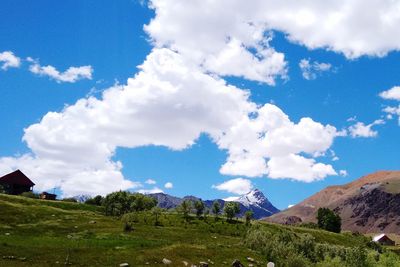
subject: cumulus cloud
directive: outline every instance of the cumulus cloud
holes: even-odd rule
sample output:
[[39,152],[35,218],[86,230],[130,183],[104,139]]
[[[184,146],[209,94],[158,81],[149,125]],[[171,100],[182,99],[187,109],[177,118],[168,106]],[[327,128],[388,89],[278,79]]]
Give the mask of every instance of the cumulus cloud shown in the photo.
[[1,66],[0,68],[5,71],[6,70],[7,70],[10,68],[17,68],[21,65],[21,61],[19,57],[15,56],[13,52],[9,51],[5,51],[0,53],[0,60]]
[[169,182],[165,183],[164,187],[167,189],[172,189],[173,188],[173,184],[174,183]]
[[28,61],[33,62],[29,69],[32,73],[42,76],[46,76],[54,80],[59,83],[64,82],[74,83],[78,81],[78,80],[87,79],[91,80],[92,78],[93,69],[91,65],[76,67],[70,67],[63,72],[58,71],[56,68],[50,65],[42,66],[36,61],[31,58],[27,58]]
[[129,79],[126,85],[117,85],[104,91],[101,99],[91,97],[78,100],[75,104],[67,107],[62,112],[48,112],[40,122],[27,127],[23,139],[33,153],[17,157],[0,159],[0,172],[5,173],[13,169],[20,168],[36,181],[38,191],[58,186],[67,195],[106,193],[113,190],[127,189],[136,186],[121,174],[122,163],[112,159],[118,146],[131,148],[150,145],[165,146],[175,150],[180,150],[190,147],[203,132],[215,138],[225,129],[236,122],[237,118],[245,116],[256,107],[248,99],[248,92],[226,84],[223,80],[214,78],[188,66],[180,55],[168,49],[155,49],[140,67],[141,71],[133,78]]
[[389,106],[384,108],[383,110],[386,114],[387,112],[387,119],[392,119],[394,114],[394,116],[398,116],[398,123],[400,126],[400,104],[399,106],[395,107],[397,106]]
[[223,135],[217,142],[218,146],[222,149],[227,149],[228,153],[228,160],[221,168],[221,173],[228,175],[242,175],[250,177],[255,177],[267,175],[271,178],[289,178],[307,182],[322,179],[329,175],[335,175],[336,173],[331,165],[316,162],[315,158],[321,155],[330,148],[335,137],[339,135],[335,127],[328,125],[325,126],[308,118],[303,118],[297,123],[292,122],[286,114],[276,106],[271,104],[266,104],[257,110],[252,117],[246,116],[227,131]]
[[277,77],[286,79],[287,73],[287,64],[283,53],[278,52],[269,44],[272,37],[271,32],[266,32],[265,22],[253,18],[253,11],[247,4],[237,1],[219,1],[215,2],[187,1],[153,0],[149,6],[156,11],[156,16],[145,28],[146,32],[150,35],[156,47],[168,47],[188,58],[195,64],[199,65],[206,71],[222,76],[236,76],[273,85]]
[[[253,188],[252,182],[250,180],[242,178],[235,178],[237,179],[233,179],[229,180],[217,185],[214,185],[211,187],[221,191],[225,191],[231,193],[239,195],[245,194],[251,191]],[[229,200],[233,201],[233,198]]]
[[330,63],[320,63],[316,61],[312,62],[308,59],[302,59],[299,63],[300,70],[302,71],[302,75],[304,79],[309,80],[313,80],[317,78],[322,72],[326,72],[331,70],[332,66]]
[[381,92],[379,95],[381,98],[389,100],[396,100],[400,101],[400,86],[395,86],[390,89],[386,91]]
[[150,194],[163,193],[163,190],[157,187],[155,187],[151,189],[143,189],[137,190],[138,193],[145,194]]
[[[400,86],[395,86],[390,89],[382,92],[379,95],[380,97],[387,100],[393,100],[400,101]],[[398,117],[398,123],[400,126],[400,105],[397,106],[388,106],[383,109],[383,113],[384,111],[387,115],[386,116],[387,119],[393,119],[394,115]]]
[[152,179],[148,179],[144,182],[147,184],[152,185],[156,184],[156,181]]
[[340,176],[344,177],[348,176],[348,172],[345,170],[340,170],[339,173]]
[[357,122],[353,125],[348,128],[349,132],[349,133],[353,138],[362,137],[367,138],[371,137],[375,137],[379,134],[378,133],[377,131],[372,129],[372,127],[377,125],[381,125],[385,123],[385,121],[381,119],[379,119],[367,125],[362,122]]
[[[384,2],[377,0],[359,0],[341,1],[329,0],[323,2],[302,0],[294,2],[275,0],[255,0],[250,3],[237,0],[199,1],[152,0],[149,5],[155,10],[156,16],[145,29],[150,35],[157,46],[167,46],[182,53],[190,55],[196,62],[207,65],[217,73],[221,68],[213,66],[213,58],[221,59],[222,65],[227,65],[231,62],[252,63],[257,70],[255,78],[272,83],[274,77],[282,75],[285,65],[282,56],[265,43],[265,35],[269,36],[271,30],[283,32],[289,41],[303,45],[310,49],[322,48],[344,54],[348,58],[356,58],[364,55],[381,57],[392,51],[396,51],[400,49],[398,30],[400,23],[400,3],[396,1]],[[230,75],[238,75],[252,79],[245,64],[241,64],[234,71],[229,70]],[[263,67],[271,55],[279,57],[278,61],[274,61],[273,68]],[[230,46],[235,47],[234,52],[226,52],[231,50]],[[262,55],[266,51],[270,51],[267,56]],[[226,54],[235,56],[229,57]]]

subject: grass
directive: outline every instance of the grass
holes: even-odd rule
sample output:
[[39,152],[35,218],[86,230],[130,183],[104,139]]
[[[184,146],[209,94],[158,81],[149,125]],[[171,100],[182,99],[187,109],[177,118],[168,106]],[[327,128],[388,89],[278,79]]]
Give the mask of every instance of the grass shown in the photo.
[[[211,260],[215,266],[229,266],[234,259],[238,259],[243,263],[247,263],[246,257],[252,257],[265,266],[267,261],[262,255],[245,247],[241,242],[248,228],[241,220],[229,224],[222,219],[215,221],[213,217],[209,217],[206,221],[192,217],[186,223],[179,214],[163,213],[160,218],[161,226],[154,226],[154,217],[149,213],[143,212],[138,214],[132,232],[123,232],[123,223],[117,218],[107,217],[102,214],[100,208],[83,204],[38,200],[0,194],[0,266],[63,266],[67,258],[73,266],[117,266],[121,263],[127,262],[132,266],[164,266],[161,259],[166,258],[171,260],[175,266],[183,266],[182,261],[186,261],[190,264],[197,264],[201,261]],[[261,225],[265,231],[291,231],[297,234],[308,233],[315,237],[317,242],[346,246],[356,246],[362,244],[364,237],[356,237],[349,234],[336,234],[314,229],[284,226],[266,223],[253,222]]]

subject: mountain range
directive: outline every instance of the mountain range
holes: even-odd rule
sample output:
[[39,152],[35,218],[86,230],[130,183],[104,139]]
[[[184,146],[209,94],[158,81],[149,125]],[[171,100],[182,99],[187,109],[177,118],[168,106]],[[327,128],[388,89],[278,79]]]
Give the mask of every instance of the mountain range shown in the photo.
[[354,232],[367,233],[375,233],[379,232],[392,233],[399,233],[400,229],[400,171],[380,171],[375,173],[367,175],[347,184],[335,186],[330,186],[310,197],[300,203],[265,219],[266,221],[283,224],[296,224],[304,222],[316,222],[316,213],[319,207],[327,207],[337,212],[342,217],[342,229]]
[[171,209],[175,208],[181,204],[185,200],[197,201],[202,200],[207,208],[211,209],[212,205],[214,201],[218,201],[223,208],[225,201],[231,201],[238,202],[240,206],[240,212],[238,216],[243,216],[245,212],[249,210],[253,211],[253,218],[258,219],[268,217],[280,211],[275,207],[271,203],[260,190],[255,189],[242,196],[226,199],[203,200],[194,196],[186,196],[182,198],[171,196],[164,193],[160,193],[148,194],[157,200],[159,207],[167,209]]

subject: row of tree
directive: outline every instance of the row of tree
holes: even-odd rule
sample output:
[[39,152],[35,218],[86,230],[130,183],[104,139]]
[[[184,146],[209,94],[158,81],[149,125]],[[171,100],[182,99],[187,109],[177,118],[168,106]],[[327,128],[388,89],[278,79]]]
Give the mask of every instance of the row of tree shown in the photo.
[[[194,209],[194,212],[198,218],[204,217],[205,218],[210,214],[210,210],[205,206],[204,202],[200,200],[194,201],[188,200],[184,200],[181,205],[177,207],[177,211],[181,213],[186,221],[189,219],[190,214]],[[240,206],[238,202],[225,202],[223,209],[219,201],[214,201],[211,207],[211,212],[215,217],[216,221],[222,212],[226,217],[227,221],[230,222],[240,213]],[[249,224],[253,216],[253,212],[249,209],[245,214],[246,223]]]
[[[99,195],[95,197],[86,200],[85,203],[92,205],[103,206],[106,215],[113,216],[121,216],[127,213],[148,210],[154,210],[154,214],[159,214],[162,210],[156,207],[158,202],[154,198],[138,193],[132,193],[125,191],[119,191],[108,194],[105,198]],[[225,202],[223,208],[219,201],[214,201],[210,209],[206,207],[203,201],[199,200],[195,201],[189,200],[185,200],[176,208],[177,212],[181,213],[184,219],[188,222],[190,215],[194,213],[199,218],[206,218],[210,213],[214,214],[216,221],[222,213],[225,215],[228,222],[232,222],[235,217],[240,213],[240,205],[236,202]],[[246,223],[249,224],[253,216],[253,212],[249,210],[245,214]]]

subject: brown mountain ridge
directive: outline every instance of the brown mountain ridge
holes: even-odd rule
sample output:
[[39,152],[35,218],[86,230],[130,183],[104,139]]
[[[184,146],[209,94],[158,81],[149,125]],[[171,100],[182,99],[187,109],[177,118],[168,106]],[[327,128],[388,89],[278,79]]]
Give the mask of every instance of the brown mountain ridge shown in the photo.
[[303,222],[316,222],[316,213],[319,207],[327,207],[334,210],[339,213],[342,219],[342,229],[362,233],[375,233],[380,232],[400,234],[400,171],[380,171],[375,173],[367,175],[347,184],[335,186],[330,186],[317,193],[294,206],[264,219],[266,221],[283,224],[293,224]]

